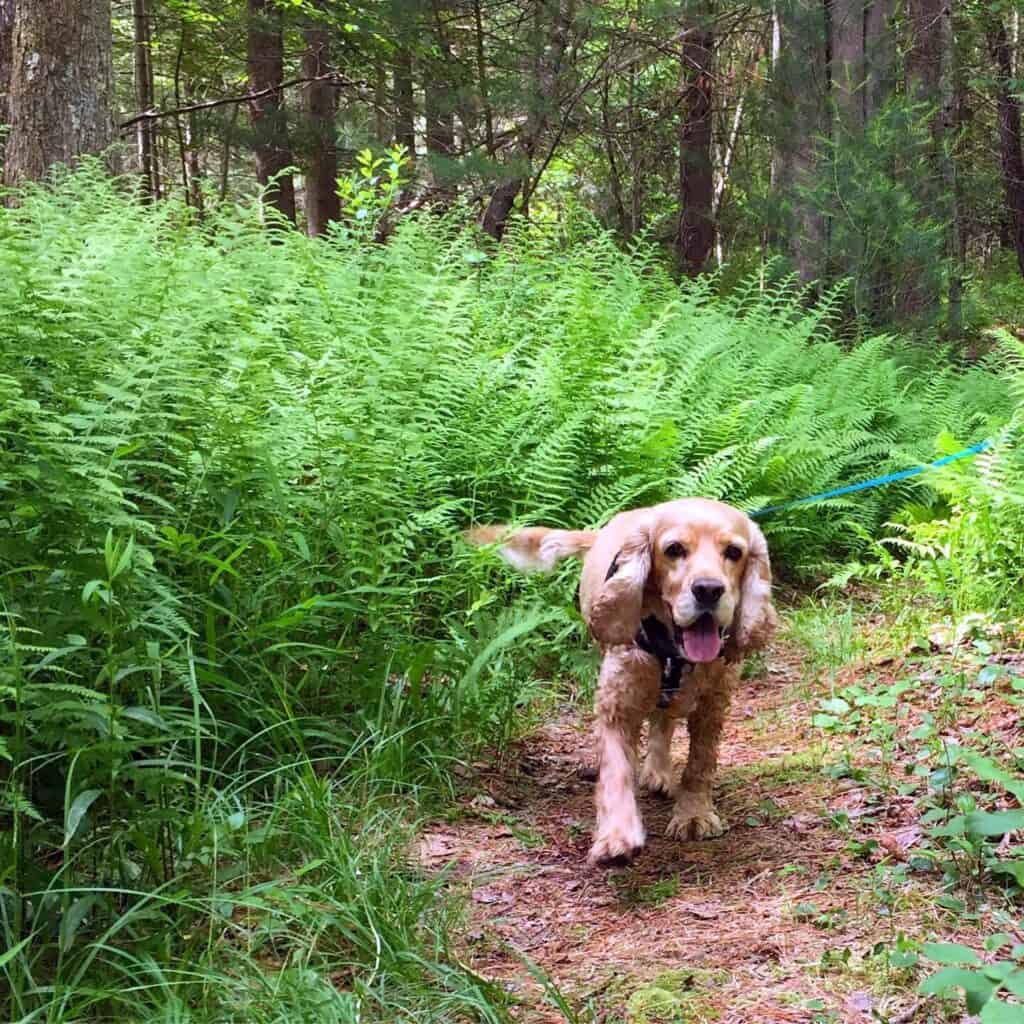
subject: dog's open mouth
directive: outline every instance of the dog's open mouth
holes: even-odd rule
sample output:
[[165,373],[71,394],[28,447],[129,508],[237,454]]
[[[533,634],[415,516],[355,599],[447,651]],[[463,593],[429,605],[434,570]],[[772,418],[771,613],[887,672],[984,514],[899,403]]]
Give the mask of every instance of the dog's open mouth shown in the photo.
[[714,660],[720,655],[722,644],[722,632],[711,612],[704,612],[690,626],[676,628],[677,638],[681,643],[687,659],[692,662],[709,662]]

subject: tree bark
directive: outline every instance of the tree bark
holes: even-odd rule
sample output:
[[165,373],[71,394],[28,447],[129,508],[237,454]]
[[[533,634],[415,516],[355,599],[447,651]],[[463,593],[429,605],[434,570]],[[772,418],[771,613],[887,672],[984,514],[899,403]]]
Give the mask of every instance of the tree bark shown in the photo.
[[893,73],[896,57],[895,36],[891,26],[895,11],[895,0],[829,0],[832,62],[831,70],[837,116],[841,126],[856,133],[862,130],[893,93]]
[[473,0],[475,54],[477,69],[477,84],[483,109],[485,141],[488,156],[493,158],[495,152],[494,139],[493,112],[491,106],[489,94],[489,86],[483,24],[482,23],[481,0]]
[[864,0],[829,0],[828,6],[830,18],[829,28],[831,57],[830,76],[837,127],[856,132],[863,128],[865,121],[864,96]]
[[[132,0],[135,103],[140,113],[154,109],[154,100],[149,16],[146,0]],[[159,171],[155,143],[157,124],[156,119],[142,119],[135,125],[139,167],[144,195],[152,200],[160,197]]]
[[825,219],[805,192],[814,184],[819,160],[818,139],[827,133],[827,112],[830,89],[827,9],[824,0],[776,0],[772,29],[773,39],[771,105],[774,122],[773,157],[771,171],[772,192],[779,213],[776,243],[791,259],[802,282],[807,284],[822,277],[827,258],[827,232]]
[[[14,16],[14,0],[0,0],[0,126],[8,126],[10,117],[9,102],[9,94],[11,81]],[[0,136],[0,166],[3,160],[6,132]]]
[[453,97],[456,91],[453,73],[455,66],[445,26],[446,12],[443,5],[444,0],[432,0],[434,33],[440,54],[440,62],[425,78],[424,84],[425,142],[430,164],[431,176],[435,185],[443,185],[445,178],[445,162],[453,155],[455,144],[454,109]]
[[959,119],[960,73],[956,58],[956,48],[954,0],[943,0],[940,17],[941,53],[940,85],[941,105],[940,111],[942,136],[941,157],[942,179],[948,202],[947,262],[948,268],[948,306],[947,329],[951,338],[959,339],[963,332],[962,304],[965,258],[965,243],[962,216],[962,191],[954,148]]
[[48,3],[22,1],[14,5],[9,107],[11,129],[5,152],[4,179],[8,187],[43,178],[52,165],[59,163],[73,165],[79,156],[101,154],[115,139],[112,112],[112,26],[109,0],[52,0]]
[[283,81],[283,41],[281,15],[271,0],[248,0],[248,70],[250,90],[255,93],[270,89],[268,94],[250,99],[249,106],[255,141],[254,145],[257,179],[266,188],[273,178],[276,184],[267,193],[268,202],[287,220],[294,224],[296,220],[295,195],[292,175],[280,173],[294,163],[288,134],[287,119],[280,86]]
[[1014,90],[1012,49],[1002,17],[993,16],[986,27],[986,36],[990,53],[995,64],[996,74],[996,92],[1003,187],[1010,235],[1017,257],[1020,270],[1024,276],[1024,157],[1021,146],[1021,113],[1020,102]]
[[393,68],[395,103],[394,137],[396,142],[404,147],[410,160],[415,161],[415,110],[412,55],[410,49],[402,46],[397,53]]
[[[308,235],[315,236],[323,234],[330,222],[340,220],[341,212],[337,186],[338,164],[335,134],[336,92],[329,82],[308,82],[304,88],[304,100],[308,137],[308,154],[306,164],[306,214]],[[302,61],[302,75],[312,78],[328,73],[331,69],[329,29],[321,22],[310,22],[305,29],[306,48]]]
[[679,224],[676,242],[676,258],[679,271],[686,276],[695,277],[700,273],[713,248],[715,235],[714,210],[714,181],[712,163],[712,82],[714,58],[714,39],[711,31],[700,29],[686,36],[683,46],[681,77],[681,107],[679,127]]
[[910,99],[936,106],[936,112],[930,123],[933,145],[937,150],[941,145],[942,118],[939,111],[942,64],[942,0],[908,0],[908,36],[905,59],[906,91]]
[[382,59],[378,58],[374,70],[374,111],[375,133],[377,141],[383,145],[390,143],[393,137],[387,127],[387,82],[385,65]]
[[205,204],[202,182],[204,177],[200,157],[200,145],[197,128],[197,114],[193,112],[187,116],[185,124],[185,135],[186,167],[189,197],[189,203],[195,210],[198,218],[203,219]]
[[864,15],[864,88],[863,111],[865,124],[869,121],[893,95],[896,85],[895,74],[897,50],[896,46],[897,36],[892,24],[896,13],[894,0],[867,0]]

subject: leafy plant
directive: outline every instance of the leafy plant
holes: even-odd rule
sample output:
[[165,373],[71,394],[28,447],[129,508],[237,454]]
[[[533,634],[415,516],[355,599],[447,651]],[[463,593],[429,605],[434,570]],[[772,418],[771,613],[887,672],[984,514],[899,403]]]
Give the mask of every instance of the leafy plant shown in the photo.
[[955,988],[963,991],[968,1013],[979,1015],[983,1024],[1021,1024],[1024,1020],[1024,1005],[1006,1000],[1003,995],[1024,997],[1024,945],[1014,943],[1012,935],[1001,933],[989,937],[985,943],[986,953],[994,954],[1007,949],[1006,957],[987,961],[971,948],[955,943],[923,943],[922,952],[925,957],[944,966],[921,983],[919,991],[924,994],[942,993]]
[[[503,1020],[507,998],[449,952],[450,909],[412,857],[410,822],[453,789],[452,767],[530,726],[537,701],[592,676],[575,607],[573,570],[525,580],[460,538],[473,520],[598,524],[623,507],[693,492],[722,497],[752,509],[930,456],[937,430],[981,437],[1012,401],[992,363],[957,373],[938,361],[903,368],[885,337],[847,348],[829,338],[830,304],[809,311],[788,287],[763,292],[755,279],[723,301],[705,284],[675,285],[641,246],[627,258],[602,234],[572,242],[528,231],[480,263],[476,238],[442,219],[403,219],[386,247],[369,242],[369,228],[399,188],[402,154],[365,158],[349,196],[368,230],[338,230],[327,243],[263,229],[255,209],[222,207],[199,225],[174,202],[145,205],[90,165],[0,211],[0,625],[0,926],[4,940],[0,1010],[7,1019],[397,1019],[429,1007],[441,1017]],[[863,536],[932,492],[920,481],[766,520],[777,562],[796,574],[864,550]]]

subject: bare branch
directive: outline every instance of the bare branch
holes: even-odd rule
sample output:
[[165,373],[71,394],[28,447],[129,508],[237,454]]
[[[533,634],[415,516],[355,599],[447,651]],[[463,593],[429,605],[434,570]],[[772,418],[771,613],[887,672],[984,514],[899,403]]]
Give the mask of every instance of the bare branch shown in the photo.
[[134,125],[141,121],[152,121],[172,116],[234,104],[243,104],[295,86],[315,82],[326,82],[338,88],[348,88],[364,91],[367,87],[366,83],[354,81],[336,72],[332,72],[320,76],[300,77],[284,81],[279,85],[233,97],[225,97],[177,107],[171,110],[159,111],[152,110],[146,111],[120,123],[118,128],[125,129]]

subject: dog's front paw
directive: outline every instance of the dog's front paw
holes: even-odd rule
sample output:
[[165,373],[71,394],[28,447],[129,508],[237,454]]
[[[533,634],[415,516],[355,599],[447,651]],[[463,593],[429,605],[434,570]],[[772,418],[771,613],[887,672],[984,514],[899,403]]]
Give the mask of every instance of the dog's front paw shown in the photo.
[[638,822],[626,828],[616,827],[604,829],[596,838],[589,851],[588,862],[593,866],[623,866],[630,863],[637,854],[642,850],[645,840],[644,828]]
[[692,793],[680,793],[672,817],[667,827],[666,834],[671,838],[700,840],[721,836],[726,830],[726,826],[721,819],[710,800]]
[[673,795],[675,788],[675,783],[670,769],[656,767],[645,763],[642,768],[639,777],[640,786],[653,795],[668,798]]

